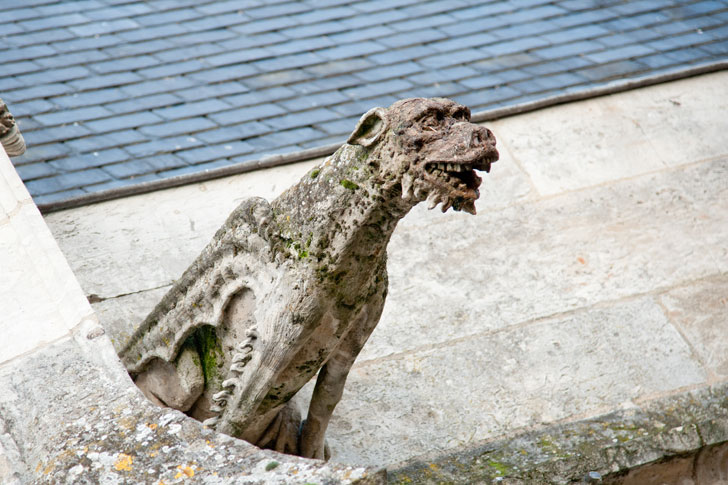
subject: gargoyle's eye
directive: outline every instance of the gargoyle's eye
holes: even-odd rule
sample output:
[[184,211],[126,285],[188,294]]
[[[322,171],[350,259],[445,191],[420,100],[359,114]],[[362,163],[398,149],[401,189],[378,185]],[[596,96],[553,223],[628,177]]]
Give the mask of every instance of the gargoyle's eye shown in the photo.
[[443,120],[444,116],[442,112],[441,111],[437,111],[435,116],[437,121],[440,122]]

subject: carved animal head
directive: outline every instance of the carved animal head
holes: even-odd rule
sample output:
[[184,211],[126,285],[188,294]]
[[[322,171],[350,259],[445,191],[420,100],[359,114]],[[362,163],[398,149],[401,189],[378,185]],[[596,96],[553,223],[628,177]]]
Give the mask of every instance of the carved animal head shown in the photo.
[[474,201],[478,198],[481,179],[474,170],[489,171],[491,164],[498,160],[495,137],[488,129],[470,122],[470,112],[468,108],[445,98],[412,98],[397,102],[388,108],[375,108],[363,115],[348,140],[349,144],[363,146],[370,151],[369,160],[379,160],[379,174],[386,190],[401,190],[402,199],[414,203],[427,199],[430,210],[440,203],[442,212],[450,208],[475,214]]

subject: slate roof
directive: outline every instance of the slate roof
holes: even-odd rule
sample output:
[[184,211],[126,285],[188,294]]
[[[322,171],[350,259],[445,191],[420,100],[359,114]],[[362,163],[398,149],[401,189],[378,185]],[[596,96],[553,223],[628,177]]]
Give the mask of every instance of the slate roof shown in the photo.
[[591,88],[619,79],[682,69],[691,66],[728,59],[728,0],[281,0],[75,0],[0,0],[0,93],[19,122],[29,148],[14,164],[38,204],[77,198],[88,193],[259,159],[268,154],[286,153],[343,141],[363,111],[411,96],[447,96],[470,106],[473,112]]

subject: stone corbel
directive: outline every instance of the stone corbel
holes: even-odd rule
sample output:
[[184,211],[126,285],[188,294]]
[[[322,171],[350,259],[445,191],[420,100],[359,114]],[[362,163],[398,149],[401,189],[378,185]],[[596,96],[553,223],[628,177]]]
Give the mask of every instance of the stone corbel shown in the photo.
[[20,156],[25,152],[26,146],[22,135],[15,121],[6,104],[0,98],[0,141],[6,152],[9,157]]

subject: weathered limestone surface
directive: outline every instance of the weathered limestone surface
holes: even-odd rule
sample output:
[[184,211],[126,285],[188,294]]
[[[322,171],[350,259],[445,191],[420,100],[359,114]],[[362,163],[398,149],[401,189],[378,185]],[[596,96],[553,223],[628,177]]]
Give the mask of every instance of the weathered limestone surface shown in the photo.
[[52,236],[4,152],[0,146],[0,322],[0,333],[3,339],[0,348],[0,483],[10,485],[37,483],[59,484],[179,483],[185,480],[196,483],[221,484],[314,482],[345,483],[383,483],[383,475],[364,468],[329,464],[261,450],[246,443],[215,432],[178,412],[160,408],[149,403],[132,383]]
[[[497,136],[501,159],[482,186],[477,216],[442,217],[417,207],[399,225],[392,238],[389,254],[390,292],[382,319],[353,370],[328,433],[334,460],[391,465],[420,457],[423,471],[441,455],[458,454],[508,434],[572,422],[622,409],[639,409],[664,396],[688,396],[726,383],[722,343],[728,323],[722,298],[728,271],[728,122],[728,73],[718,73],[562,106],[488,123]],[[95,293],[106,300],[93,304],[116,329],[135,312],[141,322],[154,300],[143,293],[170,284],[198,253],[240,198],[258,194],[270,198],[311,168],[311,162],[55,213],[46,217],[87,294]],[[724,418],[717,416],[713,444],[728,440]],[[632,467],[671,453],[669,448],[657,454],[642,454],[629,461]],[[623,148],[630,139],[639,146]],[[684,414],[675,419],[690,422]]]

